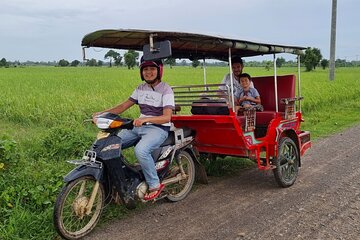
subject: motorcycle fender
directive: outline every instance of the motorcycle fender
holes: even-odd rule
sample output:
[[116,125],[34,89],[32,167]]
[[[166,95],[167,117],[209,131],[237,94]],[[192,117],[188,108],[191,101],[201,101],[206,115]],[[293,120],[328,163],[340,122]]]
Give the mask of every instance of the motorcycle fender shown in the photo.
[[194,157],[195,162],[199,162],[200,164],[199,159],[199,157],[200,155],[196,148],[195,148],[190,144],[180,150],[184,150],[186,151]]
[[97,180],[99,181],[101,179],[103,170],[100,168],[89,167],[84,165],[82,165],[75,168],[64,177],[64,182],[69,182],[74,180],[75,179],[85,176],[92,176]]

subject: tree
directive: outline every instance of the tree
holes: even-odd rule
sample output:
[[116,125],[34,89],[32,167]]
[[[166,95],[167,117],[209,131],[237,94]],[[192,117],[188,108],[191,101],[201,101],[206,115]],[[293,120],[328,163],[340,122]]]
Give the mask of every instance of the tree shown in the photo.
[[182,65],[180,66],[187,66],[187,64],[186,60],[182,60],[180,64]]
[[168,58],[163,62],[166,64],[170,65],[170,68],[173,68],[171,67],[176,65],[176,59],[174,58]]
[[120,59],[119,63],[121,62],[121,58],[123,58],[119,55],[121,54],[113,50],[110,50],[105,54],[104,59],[110,59],[110,67],[112,67],[112,61],[113,59],[115,63],[120,57]]
[[200,64],[199,60],[193,60],[192,63],[192,67],[196,68],[196,67],[200,65]]
[[101,66],[99,67],[103,66],[103,61],[99,60],[97,62],[97,66]]
[[58,64],[60,67],[64,67],[69,66],[70,63],[66,60],[65,59],[61,59],[58,63]]
[[324,69],[329,66],[329,61],[326,59],[322,59],[320,63],[320,64],[322,67]]
[[313,48],[312,50],[315,56],[315,60],[313,64],[313,68],[315,71],[316,65],[317,67],[320,62],[322,58],[322,55],[320,49],[316,48]]
[[306,71],[310,71],[314,68],[312,67],[313,65],[314,60],[315,62],[315,57],[312,51],[311,52],[311,48],[307,48],[305,51],[304,58],[303,56],[303,61],[305,65]]
[[270,70],[272,63],[271,61],[265,61],[265,68],[268,72]]
[[93,58],[92,59],[87,61],[86,64],[86,66],[97,66],[97,60]]
[[335,62],[335,67],[345,67],[346,65],[346,60],[344,59],[336,59]]
[[0,61],[0,67],[7,67],[8,65],[8,63],[6,59],[4,58],[3,57]]
[[122,64],[122,57],[119,55],[115,60],[115,62],[114,62],[116,66],[121,66]]
[[133,50],[128,50],[128,52],[124,54],[124,57],[125,65],[127,65],[128,69],[133,69],[136,64],[136,60],[138,59],[139,55],[139,53]]
[[310,48],[310,47],[305,50],[305,54],[303,58],[304,59],[303,61],[305,65],[306,69],[306,71],[310,71],[314,70],[319,63],[322,58],[322,56],[320,50],[316,48]]
[[77,67],[80,63],[81,62],[77,60],[73,60],[75,61],[72,61],[70,65],[73,67]]
[[281,68],[284,63],[286,62],[284,58],[282,57],[278,58],[276,60],[276,66],[279,68]]

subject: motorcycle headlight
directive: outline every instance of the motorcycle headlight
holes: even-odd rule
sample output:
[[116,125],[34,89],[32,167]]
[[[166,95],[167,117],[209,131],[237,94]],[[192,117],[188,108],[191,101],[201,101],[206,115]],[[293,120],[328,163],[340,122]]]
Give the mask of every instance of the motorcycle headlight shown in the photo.
[[100,117],[96,119],[96,126],[101,129],[109,129],[116,128],[120,127],[123,123],[123,121],[118,120],[114,120]]

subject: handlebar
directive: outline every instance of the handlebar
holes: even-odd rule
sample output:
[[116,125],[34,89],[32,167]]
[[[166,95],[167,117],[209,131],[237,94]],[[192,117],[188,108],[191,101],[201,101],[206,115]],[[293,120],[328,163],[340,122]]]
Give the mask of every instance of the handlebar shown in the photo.
[[94,123],[93,120],[94,119],[86,119],[82,121],[84,122],[82,123],[90,122]]

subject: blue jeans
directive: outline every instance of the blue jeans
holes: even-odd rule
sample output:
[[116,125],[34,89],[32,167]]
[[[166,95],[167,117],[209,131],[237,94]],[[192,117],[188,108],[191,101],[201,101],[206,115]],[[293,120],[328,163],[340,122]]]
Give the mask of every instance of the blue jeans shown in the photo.
[[118,135],[122,140],[122,149],[124,149],[133,146],[139,140],[134,149],[135,155],[141,166],[146,180],[150,188],[154,188],[158,187],[160,183],[155,166],[155,162],[151,154],[155,149],[159,147],[165,141],[168,136],[168,132],[156,126],[152,125],[145,125],[140,127],[135,127],[131,130],[124,129],[120,131]]

